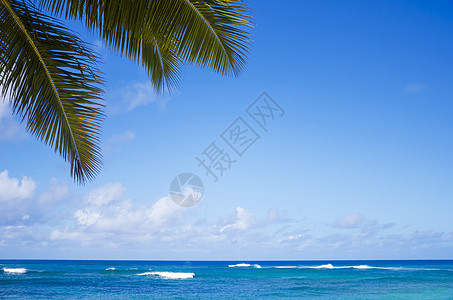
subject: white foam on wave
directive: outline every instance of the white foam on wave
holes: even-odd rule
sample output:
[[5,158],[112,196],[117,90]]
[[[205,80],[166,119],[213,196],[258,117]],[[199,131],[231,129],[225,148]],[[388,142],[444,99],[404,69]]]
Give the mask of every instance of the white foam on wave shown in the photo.
[[105,269],[105,270],[109,271],[116,270],[116,268],[114,267],[110,267]]
[[174,272],[170,272],[164,271],[162,272],[146,272],[138,274],[136,275],[142,276],[153,275],[157,276],[156,275],[166,279],[189,279],[194,277],[195,275],[194,273]]
[[245,263],[240,263],[238,264],[232,265],[228,265],[228,267],[249,267],[252,265]]
[[[389,270],[395,270],[395,271],[399,270],[403,270],[405,268],[401,267],[381,267],[365,265],[358,265],[354,266],[346,266],[342,268],[350,268],[364,270],[374,269]],[[406,269],[409,270],[411,269]]]
[[[401,267],[380,267],[365,265],[360,265],[356,266],[350,266],[353,267],[351,268],[364,270],[373,269],[392,270],[402,270],[405,268]],[[411,269],[406,269],[409,270]]]
[[410,268],[400,267],[385,267],[365,265],[360,265],[338,266],[334,266],[331,264],[322,264],[324,265],[312,266],[276,266],[273,268],[284,269],[292,269],[296,268],[303,269],[346,269],[369,270],[373,269],[378,270],[383,270],[404,271],[453,271],[453,270],[449,269],[424,268]]
[[372,269],[374,268],[368,265],[359,265],[357,266],[352,266],[352,268],[365,270],[368,269]]
[[334,269],[335,267],[334,268],[332,264],[323,264],[325,265],[314,266],[310,266],[307,268],[318,269]]
[[25,268],[3,268],[3,270],[5,273],[16,274],[23,274],[27,272],[27,269]]
[[257,264],[252,265],[256,268],[262,268],[261,265]]
[[342,266],[334,266],[331,264],[326,264],[324,265],[316,266],[300,267],[302,268],[321,269],[355,269],[364,270],[375,269],[394,270],[400,270],[403,268],[397,267],[378,267],[366,265],[362,265]]
[[[302,266],[298,268],[302,268],[321,269],[350,269],[367,270],[374,269],[391,270],[396,270],[394,271],[406,269],[401,267],[381,267],[365,265],[361,265],[341,266],[334,266],[331,264],[324,264],[326,265],[312,266]],[[411,270],[409,269],[407,269],[407,270]]]

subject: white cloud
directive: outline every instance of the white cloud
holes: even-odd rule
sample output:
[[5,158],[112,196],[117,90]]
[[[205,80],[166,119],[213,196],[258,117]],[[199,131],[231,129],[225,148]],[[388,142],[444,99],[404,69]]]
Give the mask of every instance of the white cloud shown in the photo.
[[7,140],[18,139],[26,137],[26,132],[24,126],[13,118],[12,113],[9,107],[9,105],[0,98],[0,140]]
[[53,230],[50,235],[50,239],[53,240],[76,240],[80,238],[80,233],[76,232],[69,232],[66,230],[62,231],[58,230]]
[[154,89],[151,82],[149,80],[141,82],[135,82],[118,89],[112,89],[107,91],[106,99],[108,99],[109,105],[107,106],[108,112],[115,114],[120,112],[131,111],[139,107],[148,105],[152,103],[158,103],[161,108],[165,107],[166,103],[170,100],[170,96],[163,97],[158,95]]
[[21,180],[13,177],[9,177],[8,171],[6,170],[0,172],[0,225],[14,225],[34,222],[30,217],[33,213],[31,205],[32,196],[36,186],[35,182],[30,178],[23,176]]
[[3,170],[5,171],[0,172],[0,201],[6,202],[8,201],[12,201],[24,199],[31,197],[35,189],[36,185],[34,181],[30,178],[23,176],[21,180],[9,176],[8,170]]
[[426,89],[428,87],[424,84],[418,83],[411,83],[413,84],[409,84],[405,87],[405,91],[409,93],[414,93],[419,92]]
[[101,207],[105,206],[122,197],[125,190],[121,183],[117,182],[118,183],[113,183],[107,184],[99,188],[93,190],[86,195],[84,201],[84,206],[91,207]]
[[[210,245],[217,248],[224,242],[246,244],[263,237],[260,235],[252,232],[258,223],[262,224],[269,223],[269,214],[264,220],[257,222],[254,214],[242,207],[237,207],[232,215],[226,221],[221,219],[215,223],[202,219],[196,219],[197,208],[184,208],[176,205],[169,196],[164,197],[153,203],[145,204],[138,204],[125,197],[125,189],[121,183],[113,183],[91,190],[84,198],[80,207],[76,211],[70,224],[52,231],[49,237],[54,243],[62,242],[69,243],[80,243],[88,247],[96,245],[109,245],[116,247],[134,244],[134,247],[144,247],[149,244],[163,248],[177,244],[179,248],[200,249]],[[270,213],[275,220],[279,219],[274,213]],[[262,225],[261,229],[268,225]]]
[[[93,190],[87,194],[83,201],[81,206],[74,214],[75,223],[70,232],[67,228],[65,236],[77,236],[83,238],[87,243],[98,238],[98,234],[114,235],[122,238],[119,242],[124,242],[146,238],[165,229],[166,224],[173,226],[177,223],[177,218],[184,209],[175,205],[168,197],[164,197],[154,203],[147,205],[135,205],[131,200],[124,197],[125,188],[119,183],[112,183]],[[53,233],[53,239],[59,236],[58,230]],[[77,235],[73,234],[76,231]]]
[[364,219],[362,215],[356,213],[352,213],[354,214],[346,215],[336,221],[334,225],[339,228],[356,228],[362,223]]
[[231,223],[224,226],[220,229],[220,233],[226,230],[245,230],[249,228],[255,224],[256,223],[255,216],[254,214],[241,207],[237,207],[236,210],[236,214],[234,219]]
[[104,151],[108,151],[115,147],[116,146],[121,144],[126,143],[135,139],[135,132],[131,131],[126,131],[120,134],[115,134],[108,139],[105,144],[103,148]]
[[[261,258],[362,258],[421,257],[426,253],[433,257],[442,253],[450,253],[453,248],[453,232],[415,231],[387,231],[395,225],[367,219],[359,214],[350,214],[338,219],[328,231],[308,226],[298,219],[292,219],[286,211],[275,208],[260,216],[240,206],[225,218],[210,215],[203,203],[195,208],[183,208],[175,205],[169,197],[163,197],[156,201],[138,203],[128,198],[126,188],[120,183],[111,183],[91,190],[77,199],[77,206],[70,200],[75,198],[67,185],[52,180],[44,193],[33,197],[33,192],[16,194],[29,195],[26,199],[14,201],[14,205],[6,209],[0,205],[0,244],[11,253],[21,244],[21,249],[30,249],[29,253],[34,253],[36,248],[42,249],[42,253],[61,253],[62,257],[79,258],[78,251],[86,251],[88,258],[165,258],[169,259],[204,258],[242,259],[246,257]],[[22,187],[24,181],[9,177],[7,172],[1,172],[0,181],[15,189]],[[98,250],[99,256],[89,255]],[[69,254],[66,249],[73,249]]]
[[71,192],[69,186],[65,183],[60,183],[57,179],[53,178],[50,181],[50,185],[47,190],[40,195],[38,199],[39,206],[46,209],[50,209],[54,206],[61,203],[64,200],[66,204],[67,199],[71,196]]
[[150,82],[142,83],[138,82],[127,88],[123,92],[123,97],[128,101],[129,105],[128,110],[131,110],[139,106],[143,106],[153,102],[156,100],[155,92],[152,87]]
[[277,208],[273,208],[268,210],[266,219],[265,219],[258,224],[258,225],[263,226],[274,223],[282,224],[294,222],[296,220],[294,220],[288,216],[288,212],[285,210],[281,210]]
[[37,185],[35,181],[27,176],[23,176],[21,180],[9,176],[8,171],[0,172],[0,228],[3,226],[30,226],[39,223],[54,224],[59,219],[64,219],[65,209],[59,210],[64,203],[64,208],[70,208],[71,204],[71,193],[69,187],[66,183],[60,183],[54,179],[51,180],[49,185],[45,191],[38,195],[34,195]]

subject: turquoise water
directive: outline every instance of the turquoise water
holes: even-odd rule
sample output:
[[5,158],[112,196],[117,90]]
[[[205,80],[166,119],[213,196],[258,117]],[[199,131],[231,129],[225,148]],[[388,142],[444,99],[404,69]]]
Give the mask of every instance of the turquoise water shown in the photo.
[[453,299],[453,261],[298,261],[65,261],[43,260],[0,260],[0,298],[17,299],[60,299],[65,298],[84,299],[241,299],[313,298],[318,299]]

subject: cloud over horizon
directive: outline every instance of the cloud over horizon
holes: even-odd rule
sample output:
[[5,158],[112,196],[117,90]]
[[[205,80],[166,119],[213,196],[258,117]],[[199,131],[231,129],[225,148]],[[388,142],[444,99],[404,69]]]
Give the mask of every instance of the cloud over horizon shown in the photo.
[[363,222],[363,217],[361,214],[353,213],[355,214],[346,215],[339,219],[334,223],[334,226],[340,228],[355,228],[360,224]]
[[[0,201],[3,205],[0,211],[0,246],[6,258],[18,258],[13,250],[19,244],[23,245],[23,251],[31,257],[31,249],[40,249],[51,257],[80,258],[77,253],[87,253],[83,258],[103,258],[107,259],[122,258],[143,258],[194,259],[202,257],[208,259],[241,259],[254,254],[256,259],[265,258],[317,259],[324,258],[338,259],[359,258],[377,258],[418,257],[431,253],[436,259],[453,246],[453,232],[442,232],[417,230],[403,234],[388,231],[397,225],[366,219],[362,214],[356,213],[342,216],[329,225],[335,231],[323,233],[317,232],[316,228],[305,225],[303,219],[293,219],[286,211],[276,208],[268,209],[266,215],[259,215],[241,206],[215,219],[206,214],[200,207],[188,208],[178,207],[168,195],[148,203],[138,203],[127,197],[127,190],[121,182],[111,183],[92,189],[77,198],[67,185],[52,179],[44,192],[36,195],[36,182],[25,176],[20,180],[10,176],[6,170],[0,173]],[[125,253],[130,253],[132,248],[134,252],[134,257],[124,257]],[[363,257],[363,253],[367,253],[368,257]]]

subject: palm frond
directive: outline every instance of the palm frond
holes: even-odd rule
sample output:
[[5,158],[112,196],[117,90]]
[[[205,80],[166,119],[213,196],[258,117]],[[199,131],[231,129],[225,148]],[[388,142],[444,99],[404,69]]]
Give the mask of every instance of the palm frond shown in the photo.
[[221,74],[230,74],[239,75],[245,65],[246,58],[252,35],[246,30],[252,25],[246,4],[240,0],[208,0],[202,1],[186,0],[163,1],[153,1],[152,11],[149,15],[149,21],[151,28],[157,28],[157,32],[169,36],[171,41],[176,40],[178,44],[177,54],[184,60],[202,67],[208,67]]
[[168,48],[161,46],[165,44],[149,30],[144,30],[144,37],[141,41],[142,45],[141,58],[141,63],[151,78],[154,88],[159,92],[163,92],[167,88],[170,92],[179,84],[180,78],[180,73],[182,62],[173,49],[174,48]]
[[[170,63],[162,69],[146,68],[156,89],[160,89],[163,78],[170,88],[177,84],[179,77],[180,62],[183,62],[209,68],[221,74],[231,74],[238,75],[244,67],[248,49],[251,41],[251,35],[248,31],[251,23],[247,8],[242,0],[125,0],[109,1],[95,0],[39,0],[42,6],[58,16],[82,20],[88,28],[98,32],[109,47],[147,66],[155,66],[156,53],[158,49],[161,57],[171,58]],[[164,74],[162,78],[154,73],[163,70]]]
[[100,100],[102,91],[98,85],[103,82],[95,65],[98,59],[80,39],[55,19],[42,14],[31,2],[24,0],[0,0],[0,78],[2,95],[10,94],[13,111],[27,121],[27,129],[39,139],[48,144],[71,164],[71,174],[78,183],[82,183],[93,178],[101,167],[101,157],[99,145],[100,123],[103,118],[103,105]]

